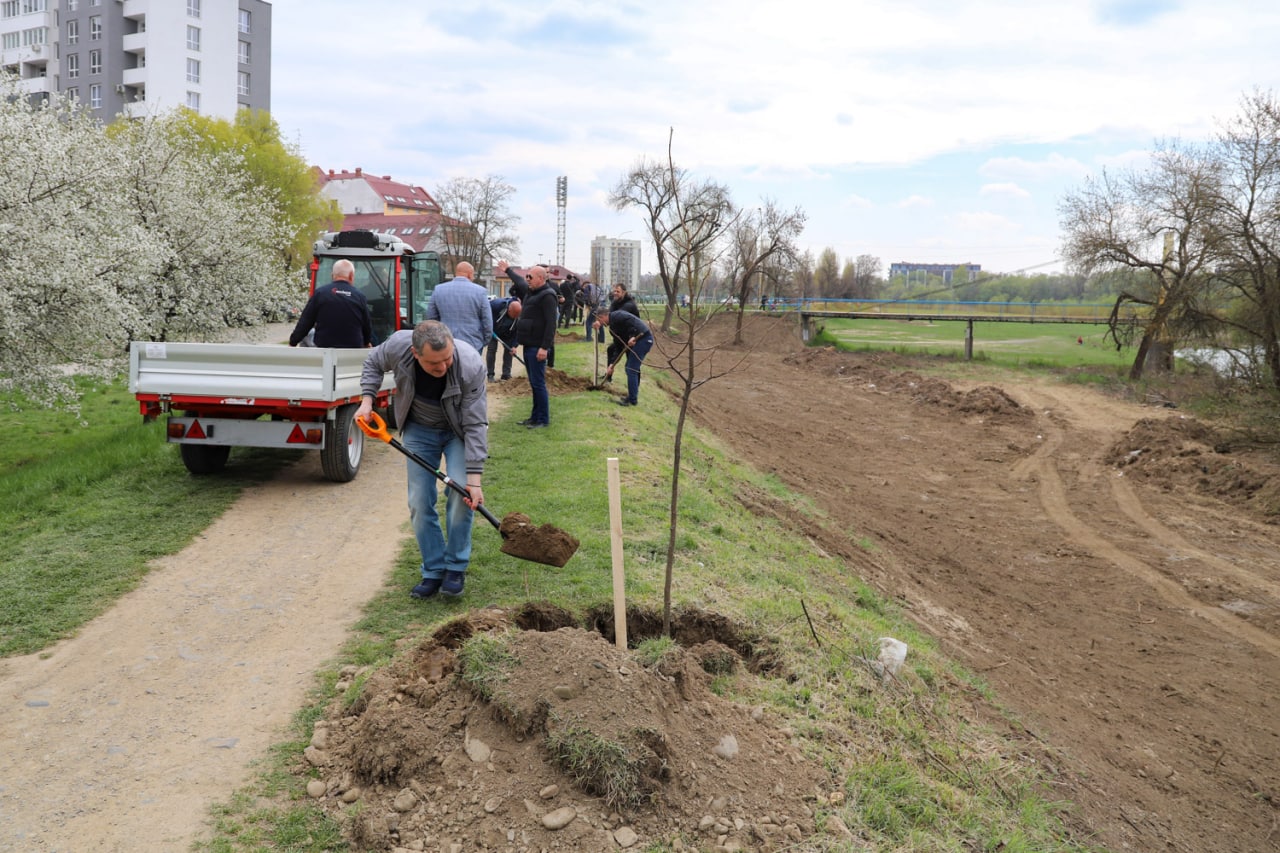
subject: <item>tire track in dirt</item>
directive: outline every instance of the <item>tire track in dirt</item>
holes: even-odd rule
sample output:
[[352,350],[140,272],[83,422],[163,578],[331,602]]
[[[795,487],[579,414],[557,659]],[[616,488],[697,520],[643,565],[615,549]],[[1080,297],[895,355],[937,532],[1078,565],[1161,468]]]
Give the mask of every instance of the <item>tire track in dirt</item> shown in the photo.
[[[1032,455],[1016,464],[1011,471],[1015,480],[1036,480],[1041,504],[1051,520],[1061,528],[1074,544],[1086,549],[1146,584],[1166,602],[1212,624],[1216,628],[1275,657],[1280,658],[1280,639],[1219,608],[1209,607],[1189,593],[1177,582],[1144,560],[1129,554],[1076,515],[1071,508],[1054,458],[1061,453],[1070,419],[1066,427],[1058,423],[1056,415],[1045,420],[1048,437]],[[1147,515],[1136,495],[1128,487],[1119,488],[1113,483],[1110,489],[1119,509],[1150,537],[1165,547],[1180,550],[1185,546],[1184,555],[1198,558],[1206,552],[1192,547],[1173,532]],[[1255,585],[1275,587],[1224,560],[1213,558],[1213,564]],[[1040,408],[1071,406],[1065,399],[1039,397],[1035,404]]]

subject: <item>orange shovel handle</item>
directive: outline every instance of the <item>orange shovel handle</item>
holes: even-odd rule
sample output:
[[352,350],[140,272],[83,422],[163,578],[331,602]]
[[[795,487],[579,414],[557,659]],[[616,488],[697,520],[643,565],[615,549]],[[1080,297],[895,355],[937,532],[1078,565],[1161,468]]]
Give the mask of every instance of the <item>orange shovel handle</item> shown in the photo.
[[388,443],[392,442],[392,437],[388,431],[385,420],[375,411],[371,411],[366,418],[356,418],[355,422],[358,427],[365,435]]

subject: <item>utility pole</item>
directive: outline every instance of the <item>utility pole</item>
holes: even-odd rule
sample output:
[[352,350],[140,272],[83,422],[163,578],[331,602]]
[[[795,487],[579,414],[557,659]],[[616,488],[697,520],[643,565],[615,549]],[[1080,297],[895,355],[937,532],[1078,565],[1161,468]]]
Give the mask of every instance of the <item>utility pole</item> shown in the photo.
[[556,264],[563,267],[565,260],[566,236],[567,180],[567,176],[559,176],[556,180],[557,231]]

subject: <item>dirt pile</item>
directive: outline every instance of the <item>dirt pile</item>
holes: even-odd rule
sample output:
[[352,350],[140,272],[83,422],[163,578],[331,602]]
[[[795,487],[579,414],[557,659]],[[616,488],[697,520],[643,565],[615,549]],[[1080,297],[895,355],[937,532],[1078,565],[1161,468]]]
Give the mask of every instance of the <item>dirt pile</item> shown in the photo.
[[1184,490],[1212,496],[1234,505],[1246,508],[1274,522],[1280,521],[1280,478],[1273,471],[1261,470],[1233,450],[1232,439],[1189,417],[1175,416],[1166,418],[1143,418],[1110,447],[1105,462],[1123,470],[1125,475],[1166,491]]
[[[516,618],[504,611],[483,610],[451,622],[389,668],[370,674],[350,708],[336,708],[317,727],[306,757],[318,775],[308,792],[343,823],[354,842],[367,849],[613,850],[664,842],[677,849],[779,850],[815,833],[815,814],[830,787],[825,773],[791,745],[789,734],[764,712],[724,701],[708,688],[714,673],[749,677],[737,652],[716,641],[670,651],[648,666],[634,653],[620,651],[598,633],[568,626],[549,631],[515,629]],[[475,655],[492,659],[495,675],[473,674]],[[487,651],[459,650],[468,638],[484,639]],[[362,678],[352,669],[344,677]]]

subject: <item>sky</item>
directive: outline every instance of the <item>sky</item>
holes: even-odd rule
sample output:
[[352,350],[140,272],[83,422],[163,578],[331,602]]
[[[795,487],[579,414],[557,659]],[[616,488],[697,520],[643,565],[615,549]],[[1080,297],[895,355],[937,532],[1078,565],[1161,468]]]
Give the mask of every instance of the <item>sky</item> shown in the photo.
[[[673,160],[698,179],[721,182],[744,211],[768,202],[807,215],[800,249],[833,248],[842,261],[866,254],[880,258],[882,275],[893,262],[972,263],[989,272],[1061,271],[1060,202],[1093,175],[1137,168],[1160,141],[1207,141],[1253,90],[1273,90],[1280,75],[1280,4],[1255,0],[725,0],[481,0],[447,4],[418,0],[275,0],[272,5],[272,112],[285,138],[321,169],[361,169],[432,190],[452,178],[498,176],[513,186],[520,250],[513,263],[557,262],[556,178],[567,177],[565,266],[588,272],[593,237],[646,238],[639,213],[611,209],[608,193],[640,159]],[[645,242],[643,271],[656,271],[652,246]]]

